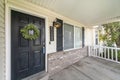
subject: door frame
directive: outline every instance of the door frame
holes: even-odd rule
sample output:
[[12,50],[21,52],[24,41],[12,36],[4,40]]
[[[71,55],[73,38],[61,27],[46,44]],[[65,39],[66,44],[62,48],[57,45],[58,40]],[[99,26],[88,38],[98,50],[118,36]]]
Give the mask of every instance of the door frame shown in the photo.
[[[33,12],[32,10],[20,7],[19,6],[10,4],[6,1],[5,4],[5,44],[6,48],[5,46],[6,50],[5,48],[6,53],[5,58],[5,73],[6,77],[5,75],[5,80],[11,80],[11,10],[13,10],[27,14],[42,18],[46,19],[45,20],[45,41],[46,51],[47,51],[47,41],[46,40],[48,39],[47,35],[49,34],[46,33],[47,31],[48,21],[48,17],[44,15],[39,14],[36,9],[36,12]],[[47,52],[45,54],[45,71],[47,72],[48,71],[47,68],[48,64],[47,63]]]

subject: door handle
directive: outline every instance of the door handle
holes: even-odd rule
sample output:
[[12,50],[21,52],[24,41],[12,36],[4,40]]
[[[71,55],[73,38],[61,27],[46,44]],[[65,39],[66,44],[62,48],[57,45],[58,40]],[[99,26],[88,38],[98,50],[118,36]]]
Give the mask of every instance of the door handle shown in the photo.
[[33,51],[36,53],[40,53],[40,51]]
[[43,46],[45,46],[45,42],[43,42]]
[[44,46],[42,49],[43,54],[47,53],[46,52],[46,50]]

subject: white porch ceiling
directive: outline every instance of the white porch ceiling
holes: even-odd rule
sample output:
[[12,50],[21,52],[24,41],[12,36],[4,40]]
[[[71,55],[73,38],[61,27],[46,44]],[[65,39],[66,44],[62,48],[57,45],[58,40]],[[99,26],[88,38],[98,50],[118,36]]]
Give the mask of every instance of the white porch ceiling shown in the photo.
[[48,9],[63,15],[79,22],[83,24],[88,26],[95,25],[97,24],[106,22],[106,21],[119,19],[120,15],[120,0],[27,0],[25,1],[29,1],[36,4]]

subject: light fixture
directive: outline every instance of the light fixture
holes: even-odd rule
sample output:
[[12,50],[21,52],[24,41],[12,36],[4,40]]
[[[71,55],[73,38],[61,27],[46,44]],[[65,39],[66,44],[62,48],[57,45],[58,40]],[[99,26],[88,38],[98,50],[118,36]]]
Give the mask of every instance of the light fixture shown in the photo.
[[61,23],[56,20],[53,22],[53,26],[57,28],[61,27]]

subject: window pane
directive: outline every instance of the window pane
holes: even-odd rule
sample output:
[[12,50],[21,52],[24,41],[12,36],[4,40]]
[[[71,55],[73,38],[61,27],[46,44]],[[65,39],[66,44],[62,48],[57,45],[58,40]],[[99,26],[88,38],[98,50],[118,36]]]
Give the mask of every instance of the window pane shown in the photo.
[[82,28],[78,27],[75,27],[75,48],[83,47],[82,46]]
[[67,49],[75,48],[74,47],[74,27],[73,26],[68,24],[64,24],[64,50]]

